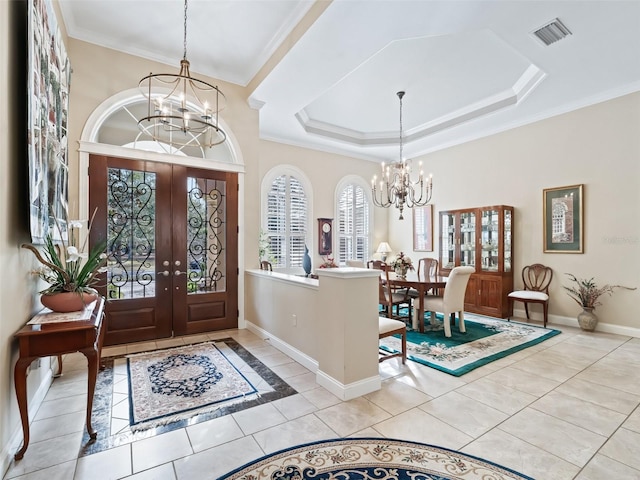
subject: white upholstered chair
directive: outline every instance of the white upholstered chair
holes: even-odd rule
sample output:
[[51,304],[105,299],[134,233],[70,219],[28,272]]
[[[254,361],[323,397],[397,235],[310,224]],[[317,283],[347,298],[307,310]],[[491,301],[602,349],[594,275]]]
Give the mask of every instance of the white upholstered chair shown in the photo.
[[348,267],[365,268],[366,268],[366,265],[364,261],[358,260],[347,260],[346,264],[347,264]]
[[388,353],[383,350],[379,350],[380,353],[379,362],[396,357],[401,357],[404,365],[406,362],[406,326],[404,322],[384,317],[379,317],[379,339],[397,334],[401,335],[401,352],[395,353]]
[[458,312],[459,318],[459,326],[460,332],[465,332],[464,315],[464,301],[467,285],[471,274],[475,272],[474,267],[463,266],[453,268],[450,273],[442,296],[436,296],[426,295],[424,301],[424,310],[429,312],[433,320],[436,311],[444,314],[444,328],[446,337],[451,337],[450,315]]
[[514,301],[524,302],[526,316],[529,321],[529,316],[528,303],[537,303],[543,305],[543,325],[546,329],[548,313],[549,288],[553,275],[551,268],[541,264],[533,264],[523,268],[522,275],[524,290],[515,291],[508,294],[509,302],[509,321],[513,312],[513,307]]

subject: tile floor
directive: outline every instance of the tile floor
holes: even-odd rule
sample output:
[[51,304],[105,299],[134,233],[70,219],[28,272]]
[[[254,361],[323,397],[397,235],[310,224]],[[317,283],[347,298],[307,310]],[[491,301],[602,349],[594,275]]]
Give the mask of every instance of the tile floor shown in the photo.
[[547,341],[480,368],[458,378],[412,362],[404,366],[396,359],[381,363],[382,390],[344,403],[315,383],[315,375],[245,329],[110,348],[104,352],[115,355],[227,337],[237,341],[297,390],[297,394],[235,413],[121,445],[90,455],[80,456],[84,430],[83,411],[86,399],[85,374],[86,363],[81,356],[71,355],[64,360],[64,376],[54,382],[32,423],[30,445],[23,460],[14,463],[4,478],[30,480],[96,480],[125,478],[139,480],[212,479],[265,454],[301,443],[330,438],[356,436],[397,438],[439,445],[491,460],[541,480],[640,479],[640,339],[601,333],[585,333],[576,328],[560,327],[563,333]]

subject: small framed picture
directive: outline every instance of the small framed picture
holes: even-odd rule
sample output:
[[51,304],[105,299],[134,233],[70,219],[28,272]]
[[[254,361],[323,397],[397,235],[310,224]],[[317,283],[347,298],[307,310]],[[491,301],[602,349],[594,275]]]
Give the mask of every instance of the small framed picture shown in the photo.
[[583,253],[583,227],[584,223],[583,216],[583,184],[571,186],[543,189],[543,205],[544,253]]
[[433,251],[433,224],[432,205],[430,204],[423,207],[417,207],[413,208],[413,251],[425,251],[429,252]]

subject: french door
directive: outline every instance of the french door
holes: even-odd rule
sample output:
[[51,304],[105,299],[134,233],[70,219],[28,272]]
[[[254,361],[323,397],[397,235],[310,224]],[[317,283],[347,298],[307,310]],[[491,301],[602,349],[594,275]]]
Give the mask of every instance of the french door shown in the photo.
[[237,287],[238,279],[238,215],[237,211],[238,191],[237,174],[199,169],[176,165],[95,155],[91,155],[89,163],[89,212],[96,212],[91,231],[91,243],[107,238],[108,269],[100,283],[100,293],[106,297],[106,333],[105,344],[110,345],[225,329],[237,327],[238,311]]

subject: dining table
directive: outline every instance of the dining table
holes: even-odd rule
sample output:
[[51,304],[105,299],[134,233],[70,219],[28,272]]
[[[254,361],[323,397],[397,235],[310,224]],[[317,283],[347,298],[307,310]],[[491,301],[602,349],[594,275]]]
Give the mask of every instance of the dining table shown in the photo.
[[416,271],[408,271],[406,276],[401,276],[392,271],[388,271],[388,279],[391,289],[413,288],[417,291],[418,308],[413,307],[416,311],[417,325],[420,333],[424,333],[424,298],[428,291],[432,289],[436,291],[440,289],[444,289],[447,283],[448,277],[439,275],[433,276],[425,276]]

